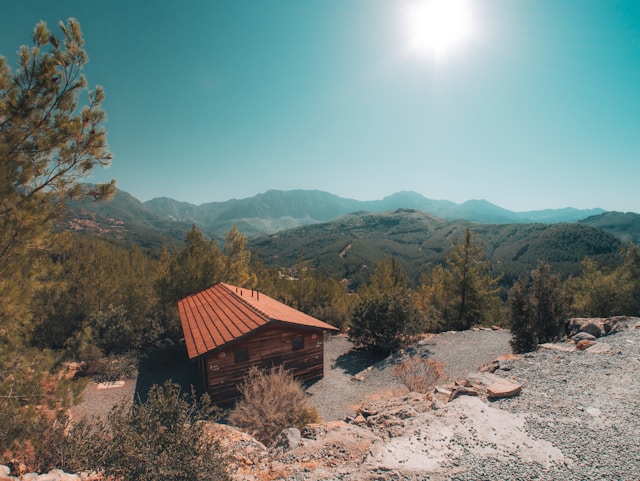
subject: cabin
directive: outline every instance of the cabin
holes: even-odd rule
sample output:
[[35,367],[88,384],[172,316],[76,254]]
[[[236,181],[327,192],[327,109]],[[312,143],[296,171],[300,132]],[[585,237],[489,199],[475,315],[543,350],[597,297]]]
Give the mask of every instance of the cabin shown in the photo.
[[216,404],[228,404],[241,397],[238,388],[251,366],[256,366],[265,370],[281,364],[302,382],[311,382],[323,378],[324,364],[324,333],[339,330],[334,327],[277,301],[253,289],[246,289],[219,282],[210,288],[184,298],[177,303],[189,359],[198,363],[206,388]]

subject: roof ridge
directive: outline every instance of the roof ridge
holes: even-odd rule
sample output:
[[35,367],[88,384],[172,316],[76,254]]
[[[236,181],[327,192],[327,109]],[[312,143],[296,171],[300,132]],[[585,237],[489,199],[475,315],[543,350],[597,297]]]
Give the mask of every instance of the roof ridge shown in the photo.
[[224,283],[220,282],[221,286],[224,288],[232,295],[246,306],[260,315],[267,319],[267,321],[271,321],[276,320],[269,315],[269,314],[255,306],[245,299],[242,295],[238,295],[238,293],[234,291],[231,287],[242,290],[242,288],[237,286],[233,286],[229,284]]

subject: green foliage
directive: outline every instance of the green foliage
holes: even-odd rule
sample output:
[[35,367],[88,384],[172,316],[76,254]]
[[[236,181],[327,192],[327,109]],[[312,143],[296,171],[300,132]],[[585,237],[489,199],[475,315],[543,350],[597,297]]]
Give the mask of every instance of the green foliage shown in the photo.
[[[79,181],[91,172],[94,167],[109,165],[111,155],[106,148],[106,132],[102,125],[106,114],[100,109],[105,95],[100,87],[89,93],[85,105],[81,107],[80,96],[86,89],[86,81],[81,72],[87,58],[79,22],[70,18],[67,24],[61,22],[62,40],[50,32],[43,21],[34,30],[32,47],[22,46],[18,54],[18,66],[15,72],[11,71],[4,57],[0,57],[0,158],[2,162],[2,175],[0,179],[0,320],[11,314],[19,314],[20,320],[25,323],[28,312],[15,310],[20,292],[34,292],[33,276],[30,265],[51,246],[55,238],[50,235],[51,221],[60,217],[65,199],[83,194]],[[114,192],[114,181],[110,185],[99,186],[89,194],[96,198],[107,197]]]
[[311,225],[256,239],[250,245],[271,265],[277,265],[283,268],[295,265],[299,260],[299,252],[304,251],[307,259],[312,259],[317,270],[329,277],[349,279],[353,291],[369,281],[374,266],[383,256],[396,257],[406,271],[409,286],[417,285],[426,267],[444,263],[454,238],[469,227],[482,242],[484,255],[504,276],[500,284],[508,289],[516,279],[536,268],[538,260],[550,263],[563,279],[579,273],[581,260],[586,256],[614,265],[620,261],[618,253],[622,245],[619,239],[602,230],[579,224],[516,224],[484,225],[457,220],[448,222],[434,217],[426,212],[400,210],[374,214],[361,212],[347,215],[326,223]]
[[106,422],[100,420],[92,430],[82,424],[71,432],[74,444],[85,447],[84,454],[77,452],[76,457],[77,468],[88,470],[101,470],[105,475],[128,481],[154,481],[158,480],[173,481],[220,481],[229,479],[226,460],[221,454],[217,441],[207,436],[203,421],[217,420],[218,414],[206,396],[198,403],[180,391],[177,385],[168,382],[161,386],[153,386],[145,403],[132,405],[123,401],[110,412]]
[[290,427],[296,427],[301,428],[310,423],[320,422],[320,417],[315,408],[309,404],[307,396],[299,382],[294,379],[292,375],[281,366],[265,371],[261,370],[254,366],[249,371],[244,381],[239,388],[243,396],[229,415],[229,422],[249,433],[266,445],[270,445],[283,430]]
[[588,258],[582,261],[582,276],[567,280],[566,289],[572,300],[571,311],[573,315],[581,317],[609,317],[619,315],[630,315],[634,316],[640,314],[640,248],[629,245],[623,253],[623,262],[615,268],[599,265],[592,259]]
[[515,352],[527,352],[535,349],[539,343],[552,342],[562,337],[565,322],[567,302],[564,297],[561,282],[557,275],[552,274],[549,266],[541,262],[536,270],[532,271],[529,282],[521,281],[516,283],[510,292],[508,301],[512,339],[511,343]]
[[536,350],[538,343],[535,320],[531,313],[526,285],[523,280],[518,280],[509,291],[508,304],[507,302],[510,322],[511,338],[511,345],[514,352],[519,353],[531,352]]
[[249,269],[251,253],[245,249],[247,238],[243,234],[239,232],[235,224],[226,234],[224,249],[225,258],[224,277],[224,281],[230,284],[250,288],[255,287],[256,279],[255,275],[251,273]]
[[445,326],[459,330],[468,329],[475,324],[486,323],[495,311],[493,307],[498,301],[497,295],[498,291],[497,286],[499,278],[491,275],[489,262],[485,258],[482,244],[477,241],[477,236],[466,229],[463,243],[456,239],[450,252],[446,259],[447,274],[446,281],[447,290],[446,301],[447,307],[444,312]]
[[404,289],[400,289],[390,293],[386,293],[376,296],[366,296],[355,306],[349,332],[349,338],[356,347],[370,349],[381,354],[387,354],[397,350],[409,342],[411,336],[425,331],[428,324],[428,320],[424,313],[416,306],[409,291]]

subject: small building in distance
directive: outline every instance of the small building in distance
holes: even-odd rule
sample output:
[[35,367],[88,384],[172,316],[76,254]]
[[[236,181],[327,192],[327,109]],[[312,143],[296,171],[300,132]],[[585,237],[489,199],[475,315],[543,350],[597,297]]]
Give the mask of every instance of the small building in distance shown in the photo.
[[244,289],[223,283],[218,284],[182,299],[177,302],[189,360],[197,361],[206,387],[214,402],[220,404],[227,404],[241,397],[238,388],[251,366],[267,369],[281,364],[302,382],[318,380],[323,377],[324,365],[324,332],[339,330],[334,327],[277,301],[257,291]]

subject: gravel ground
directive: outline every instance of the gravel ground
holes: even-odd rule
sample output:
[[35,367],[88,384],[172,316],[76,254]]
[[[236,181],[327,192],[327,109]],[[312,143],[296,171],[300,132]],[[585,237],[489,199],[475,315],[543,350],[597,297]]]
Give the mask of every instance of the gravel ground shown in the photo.
[[[391,397],[407,390],[395,373],[394,365],[400,361],[401,356],[392,357],[376,362],[361,352],[352,349],[352,345],[344,335],[337,335],[328,339],[325,345],[325,369],[324,378],[307,389],[312,401],[317,408],[324,421],[344,419],[355,414],[357,407],[368,399]],[[450,380],[454,380],[465,377],[468,373],[476,371],[479,365],[490,361],[501,355],[511,353],[509,342],[510,336],[509,331],[480,331],[447,332],[428,338],[412,349],[407,350],[403,355],[417,355],[434,359],[444,363],[446,373]],[[362,381],[354,380],[353,375],[362,373]]]
[[[602,353],[541,349],[520,359],[501,362],[501,368],[495,374],[523,384],[523,392],[517,397],[489,402],[479,411],[470,408],[471,404],[482,404],[478,398],[460,398],[456,406],[424,415],[424,419],[409,420],[406,435],[409,439],[392,438],[378,452],[394,454],[397,459],[404,454],[411,461],[410,454],[439,440],[430,430],[445,422],[451,409],[462,410],[458,420],[450,419],[443,432],[455,433],[446,445],[450,462],[447,469],[436,472],[428,468],[429,461],[439,453],[427,450],[424,455],[424,467],[395,464],[385,465],[383,458],[374,458],[380,468],[370,469],[354,466],[328,477],[300,477],[295,479],[327,479],[348,481],[393,480],[416,481],[475,481],[482,480],[519,481],[640,481],[640,323],[629,329],[598,340],[598,344],[612,346],[608,352]],[[476,365],[507,352],[500,352],[500,343],[508,350],[508,333],[480,332],[446,333],[431,339],[417,349],[448,364],[450,377],[457,379],[461,373],[475,370]],[[360,393],[365,393],[367,380],[377,380],[369,387],[394,386],[388,364],[375,364],[368,379],[357,385]],[[353,381],[344,381],[333,394],[323,391],[313,394],[317,401],[340,403],[342,398],[351,398]],[[500,440],[504,446],[499,446],[476,430],[482,423],[482,416],[488,416],[498,424],[482,427],[489,432],[515,429],[510,438]],[[550,459],[539,462],[533,454],[541,454],[541,446],[557,454]],[[344,339],[337,338],[327,343],[328,353],[338,349],[337,341],[345,349],[349,346]],[[337,376],[340,371],[335,369],[328,376]],[[457,435],[469,426],[467,435]],[[318,390],[323,386],[319,384],[312,387]],[[395,451],[393,443],[400,443]]]
[[611,351],[601,354],[577,351],[567,352],[540,350],[522,360],[505,362],[508,371],[497,371],[504,376],[513,376],[525,385],[521,395],[492,403],[495,407],[526,416],[525,429],[530,436],[550,442],[564,453],[565,463],[543,470],[538,465],[519,463],[516,458],[508,465],[487,462],[481,463],[473,459],[467,459],[464,464],[469,466],[468,473],[451,479],[462,481],[482,479],[584,481],[600,479],[605,480],[640,481],[640,376],[640,330],[633,329],[606,337],[599,342],[611,345]]

